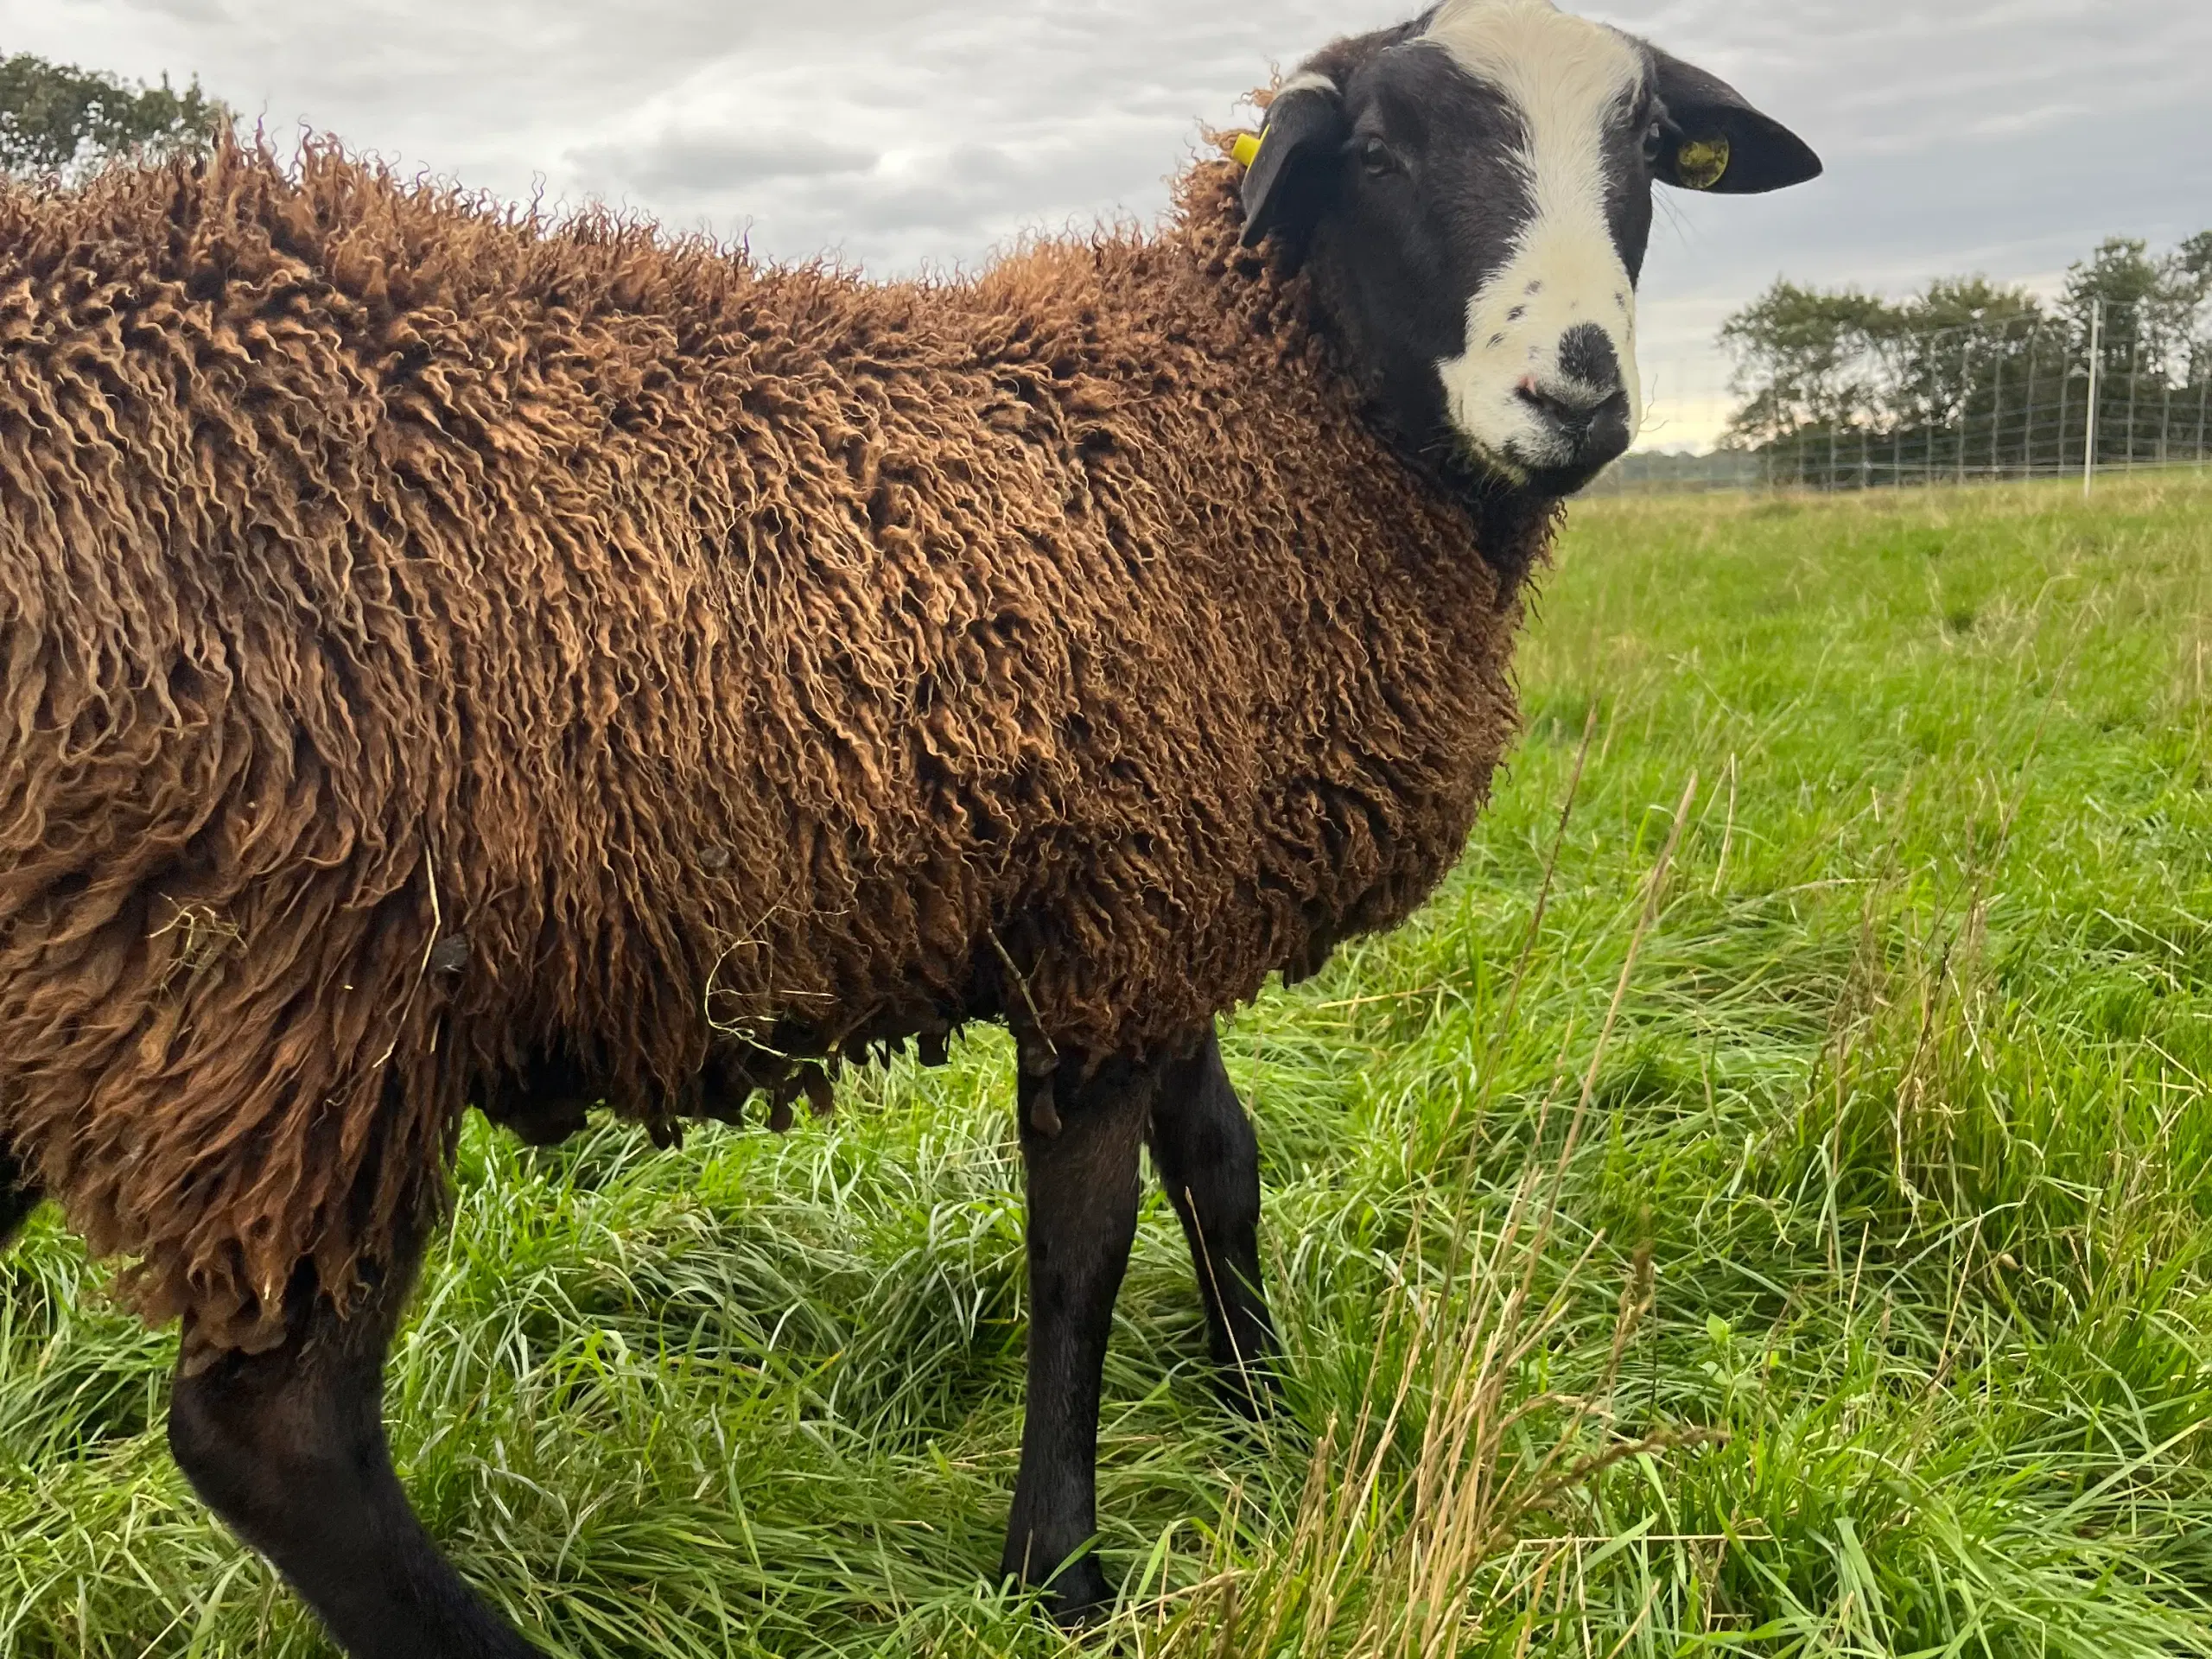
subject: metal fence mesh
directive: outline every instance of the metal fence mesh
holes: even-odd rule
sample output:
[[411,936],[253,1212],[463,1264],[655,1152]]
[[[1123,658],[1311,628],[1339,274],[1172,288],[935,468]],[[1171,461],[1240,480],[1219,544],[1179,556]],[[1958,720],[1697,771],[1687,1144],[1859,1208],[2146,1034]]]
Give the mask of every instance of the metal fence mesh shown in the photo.
[[[1789,410],[1781,429],[1758,445],[1726,446],[1703,455],[1630,454],[1594,486],[1600,493],[1760,487],[1842,491],[2076,475],[2090,485],[2100,472],[2212,463],[2212,346],[2202,340],[2169,341],[2131,308],[2098,307],[2086,324],[2044,317],[1942,330],[1872,347],[1834,365],[1821,408]],[[1653,403],[1662,442],[1669,414],[1665,387],[1655,384]]]

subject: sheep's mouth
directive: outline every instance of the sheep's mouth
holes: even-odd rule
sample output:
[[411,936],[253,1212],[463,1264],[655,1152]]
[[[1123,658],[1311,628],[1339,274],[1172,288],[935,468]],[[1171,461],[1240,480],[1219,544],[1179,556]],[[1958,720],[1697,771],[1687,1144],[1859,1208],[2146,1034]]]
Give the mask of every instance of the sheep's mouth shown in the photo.
[[1487,480],[1493,487],[1527,488],[1535,475],[1529,465],[1512,455],[1507,448],[1489,444],[1447,422],[1451,450],[1460,467]]
[[1411,429],[1386,397],[1370,392],[1364,416],[1374,434],[1416,475],[1465,506],[1478,507],[1502,493],[1528,487],[1530,476],[1529,468],[1502,451],[1482,443],[1439,410],[1428,415],[1418,429]]
[[1503,448],[1485,443],[1446,421],[1421,447],[1419,466],[1433,485],[1462,505],[1475,509],[1485,508],[1503,496],[1529,492],[1535,478],[1529,467]]

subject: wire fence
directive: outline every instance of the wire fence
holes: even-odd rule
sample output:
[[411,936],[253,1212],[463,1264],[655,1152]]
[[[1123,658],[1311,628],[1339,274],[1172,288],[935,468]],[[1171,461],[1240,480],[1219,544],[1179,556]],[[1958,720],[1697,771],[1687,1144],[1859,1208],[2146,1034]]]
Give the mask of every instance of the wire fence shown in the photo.
[[[1769,429],[1761,442],[1730,444],[1700,454],[1643,453],[1626,457],[1592,487],[1601,494],[1708,489],[1868,490],[2075,476],[2089,489],[2101,473],[2212,464],[2212,342],[2176,337],[2155,318],[2098,304],[2086,319],[2031,317],[1939,331],[1866,345],[1826,366],[1815,397],[1760,410]],[[1654,408],[1666,420],[1664,388],[1654,386]]]

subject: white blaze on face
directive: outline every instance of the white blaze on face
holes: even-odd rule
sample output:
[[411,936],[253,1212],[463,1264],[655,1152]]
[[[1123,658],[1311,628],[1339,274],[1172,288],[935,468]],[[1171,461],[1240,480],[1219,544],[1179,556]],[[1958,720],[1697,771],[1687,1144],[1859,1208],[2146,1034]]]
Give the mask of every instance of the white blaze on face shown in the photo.
[[1645,73],[1640,55],[1623,35],[1556,10],[1549,0],[1447,0],[1424,36],[1511,105],[1526,137],[1516,159],[1526,180],[1529,214],[1504,264],[1470,299],[1465,353],[1440,365],[1451,419],[1480,454],[1516,473],[1568,461],[1569,443],[1520,393],[1527,386],[1547,397],[1599,401],[1561,363],[1561,344],[1570,329],[1593,323],[1611,343],[1628,394],[1630,431],[1636,431],[1643,412],[1634,349],[1635,290],[1609,225],[1605,137],[1626,112]]

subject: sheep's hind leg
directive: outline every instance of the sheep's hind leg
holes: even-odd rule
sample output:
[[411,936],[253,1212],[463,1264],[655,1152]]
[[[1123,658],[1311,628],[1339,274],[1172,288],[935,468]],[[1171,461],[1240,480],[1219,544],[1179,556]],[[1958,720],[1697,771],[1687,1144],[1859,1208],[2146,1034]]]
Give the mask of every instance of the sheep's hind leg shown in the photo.
[[30,1179],[10,1151],[0,1145],[0,1249],[5,1249],[41,1201],[43,1194]]
[[1094,1556],[1072,1557],[1091,1541],[1096,1529],[1096,1453],[1102,1374],[1116,1301],[1135,1231],[1138,1201],[1138,1153],[1158,1077],[1156,1070],[1116,1062],[1078,1086],[1074,1065],[1062,1065],[1058,1080],[1022,1079],[1021,1141],[1027,1175],[1030,1317],[1026,1418],[1021,1464],[1001,1573],[1026,1583],[1047,1586],[1048,1608],[1062,1624],[1082,1624],[1109,1605],[1113,1595]]
[[343,1321],[308,1286],[298,1297],[289,1341],[266,1355],[226,1354],[198,1376],[178,1375],[169,1418],[170,1446],[195,1489],[242,1538],[267,1556],[317,1613],[353,1659],[534,1659],[540,1651],[523,1640],[460,1580],[414,1516],[391,1464],[382,1419],[383,1365],[422,1255],[422,1238],[404,1239],[377,1288]]
[[1182,1223],[1196,1268],[1221,1388],[1231,1405],[1249,1415],[1258,1416],[1262,1389],[1279,1385],[1276,1336],[1262,1294],[1258,1240],[1261,1200],[1258,1146],[1253,1127],[1227,1076],[1217,1038],[1211,1031],[1198,1052],[1166,1070],[1151,1113],[1150,1141],[1156,1168]]

